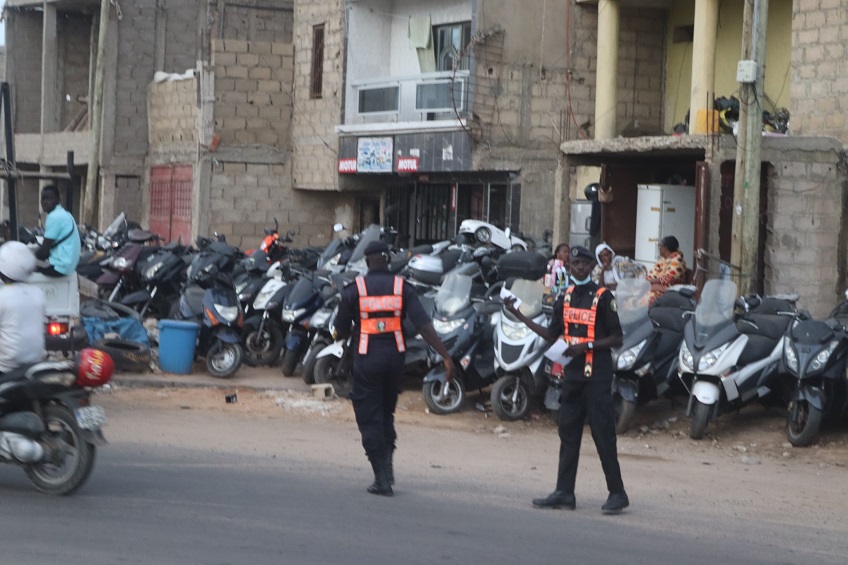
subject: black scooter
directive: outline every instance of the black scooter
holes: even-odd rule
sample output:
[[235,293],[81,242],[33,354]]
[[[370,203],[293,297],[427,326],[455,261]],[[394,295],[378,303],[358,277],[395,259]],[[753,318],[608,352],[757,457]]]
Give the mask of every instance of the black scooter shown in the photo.
[[837,420],[848,412],[848,383],[846,379],[846,363],[848,359],[848,292],[846,292],[846,300],[836,307],[825,321],[809,319],[801,320],[792,326],[784,346],[783,359],[787,374],[795,381],[788,412],[786,434],[790,443],[797,447],[808,446],[814,441],[824,420]]
[[240,335],[243,322],[243,313],[230,273],[239,254],[238,250],[229,246],[225,242],[217,241],[202,246],[203,250],[194,257],[187,271],[188,281],[180,297],[177,319],[197,322],[201,325],[195,354],[205,358],[208,371],[215,377],[224,378],[232,376],[241,366],[243,358]]
[[429,352],[432,369],[425,375],[422,390],[425,402],[432,412],[438,414],[449,414],[459,411],[462,407],[468,390],[480,390],[492,384],[496,379],[494,360],[493,333],[502,305],[499,301],[471,301],[473,281],[470,276],[457,273],[449,273],[436,294],[433,319],[433,326],[450,353],[456,369],[453,382],[447,382],[441,356],[431,348]]
[[688,316],[695,310],[694,287],[685,287],[667,290],[649,309],[650,283],[644,279],[622,279],[616,290],[616,301],[623,332],[623,341],[621,346],[612,350],[614,373],[613,389],[616,411],[616,433],[622,434],[628,430],[638,405],[660,397],[679,384],[677,377],[679,352]]

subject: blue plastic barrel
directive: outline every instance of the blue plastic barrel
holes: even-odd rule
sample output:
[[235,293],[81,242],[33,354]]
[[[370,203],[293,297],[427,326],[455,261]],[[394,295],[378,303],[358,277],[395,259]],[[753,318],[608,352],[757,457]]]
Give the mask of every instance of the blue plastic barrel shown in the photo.
[[160,320],[158,324],[159,332],[159,364],[162,371],[177,374],[191,374],[194,357],[197,335],[200,327],[198,323],[175,320]]

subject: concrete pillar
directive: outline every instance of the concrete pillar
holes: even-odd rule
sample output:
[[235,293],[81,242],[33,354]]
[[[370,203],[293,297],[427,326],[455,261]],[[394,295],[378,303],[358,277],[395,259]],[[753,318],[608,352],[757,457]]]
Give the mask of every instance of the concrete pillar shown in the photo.
[[598,0],[598,17],[597,64],[595,102],[595,139],[609,139],[617,136],[617,84],[620,6],[618,0]]
[[57,16],[56,4],[44,2],[43,7],[42,61],[41,70],[41,134],[59,131],[59,99],[60,95],[58,84],[58,49]]
[[717,125],[712,114],[713,100],[715,96],[715,56],[719,0],[696,0],[695,5],[693,50],[692,62],[689,134],[706,133],[714,129]]
[[555,172],[554,195],[554,215],[552,231],[552,245],[555,246],[562,242],[568,242],[570,229],[570,209],[571,201],[570,192],[570,166],[567,158],[562,154],[560,154],[557,163],[557,167]]

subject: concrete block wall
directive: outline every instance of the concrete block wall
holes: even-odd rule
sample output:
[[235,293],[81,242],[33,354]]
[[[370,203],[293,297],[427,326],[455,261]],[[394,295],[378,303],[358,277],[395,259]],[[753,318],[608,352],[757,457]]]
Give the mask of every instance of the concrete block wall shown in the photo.
[[41,87],[42,21],[43,15],[41,11],[18,10],[8,10],[7,15],[8,20],[7,29],[7,42],[15,48],[7,52],[7,78],[10,82],[13,93],[13,109],[15,129],[16,133],[38,133],[41,129]]
[[193,69],[197,66],[198,54],[198,20],[201,16],[200,9],[205,14],[205,3],[187,0],[166,0],[164,13],[165,23],[164,67],[160,70],[167,72],[183,73],[188,69]]
[[196,101],[197,95],[197,78],[149,84],[149,140],[151,152],[189,151],[197,146],[197,122],[198,110]]
[[68,124],[86,104],[78,101],[77,97],[89,95],[89,86],[91,47],[92,17],[74,14],[62,13],[57,22],[57,31],[60,43],[59,48],[59,73],[58,80],[62,85],[61,94],[62,98],[58,103],[60,128],[64,129]]
[[[344,28],[345,2],[341,0],[294,0],[295,27],[294,32],[294,96],[297,109],[292,122],[293,166],[293,187],[300,189],[323,190],[335,190],[338,186],[338,138],[334,130],[335,126],[342,122],[343,73],[345,56],[344,45]],[[324,24],[323,90],[321,98],[310,98],[312,55],[313,26]]]
[[784,158],[772,164],[769,179],[768,217],[763,219],[767,224],[765,263],[766,293],[796,292],[800,295],[799,306],[809,309],[815,316],[825,316],[833,309],[845,289],[839,287],[839,265],[844,264],[844,247],[840,247],[840,234],[844,232],[846,219],[843,201],[848,181],[840,168],[844,166],[835,153],[820,152],[803,154],[787,153]]
[[276,43],[291,43],[293,35],[294,20],[293,15],[293,9],[284,2],[278,2],[274,8],[252,7],[242,4],[224,4],[223,25],[223,38]]
[[127,219],[138,222],[142,220],[143,216],[142,199],[142,185],[141,178],[136,176],[118,176],[115,180],[115,199],[117,203],[118,211],[125,211]]
[[848,143],[848,75],[845,64],[845,57],[848,52],[848,13],[842,0],[795,0],[793,4],[792,25],[792,40],[790,80],[790,130],[793,135],[827,136],[837,138],[844,144]]
[[209,231],[227,234],[227,241],[244,249],[256,248],[264,236],[263,227],[273,227],[275,217],[279,222],[281,233],[292,229],[296,230],[293,247],[326,245],[333,234],[332,226],[339,217],[350,216],[353,201],[349,195],[317,193],[293,190],[291,183],[291,164],[252,164],[240,162],[225,162],[213,161],[210,194]]
[[221,135],[221,145],[265,145],[281,148],[289,148],[291,141],[293,59],[293,46],[289,43],[277,43],[229,39],[221,40],[212,40],[213,63],[215,70],[215,132]]

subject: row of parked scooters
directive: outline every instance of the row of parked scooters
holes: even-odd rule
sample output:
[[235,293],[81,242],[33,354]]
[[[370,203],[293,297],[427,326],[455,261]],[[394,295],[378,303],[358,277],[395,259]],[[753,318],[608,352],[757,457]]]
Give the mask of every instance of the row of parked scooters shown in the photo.
[[[692,439],[703,438],[711,420],[755,401],[787,407],[787,437],[794,446],[810,445],[825,421],[842,419],[848,409],[846,365],[848,358],[848,297],[824,320],[816,320],[797,306],[797,296],[737,297],[736,284],[727,280],[706,280],[697,302],[694,286],[673,287],[649,307],[650,285],[642,279],[624,279],[615,291],[624,334],[624,344],[613,352],[618,433],[627,431],[639,406],[658,397],[679,395],[686,399]],[[248,255],[218,239],[199,238],[195,249],[171,243],[162,247],[152,246],[149,233],[132,229],[97,280],[102,292],[145,315],[198,320],[203,325],[197,353],[205,357],[210,374],[222,377],[234,375],[242,361],[255,366],[281,363],[283,375],[292,376],[298,369],[307,383],[330,383],[343,395],[349,384],[352,355],[347,343],[331,339],[342,288],[366,271],[364,249],[370,241],[390,235],[374,224],[358,234],[343,236],[344,228],[337,224],[337,237],[324,249],[290,249],[292,232],[281,236],[277,226],[268,230],[260,248]],[[523,419],[537,403],[556,413],[561,381],[555,363],[544,356],[550,345],[503,309],[499,296],[502,286],[522,300],[521,311],[542,326],[549,322],[555,297],[539,282],[545,273],[547,254],[525,250],[535,244],[481,222],[462,222],[457,239],[397,252],[390,268],[413,284],[457,366],[456,379],[446,382],[440,358],[408,327],[407,372],[423,377],[423,397],[432,413],[449,414],[462,409],[469,391],[489,389],[492,410],[503,420]]]

